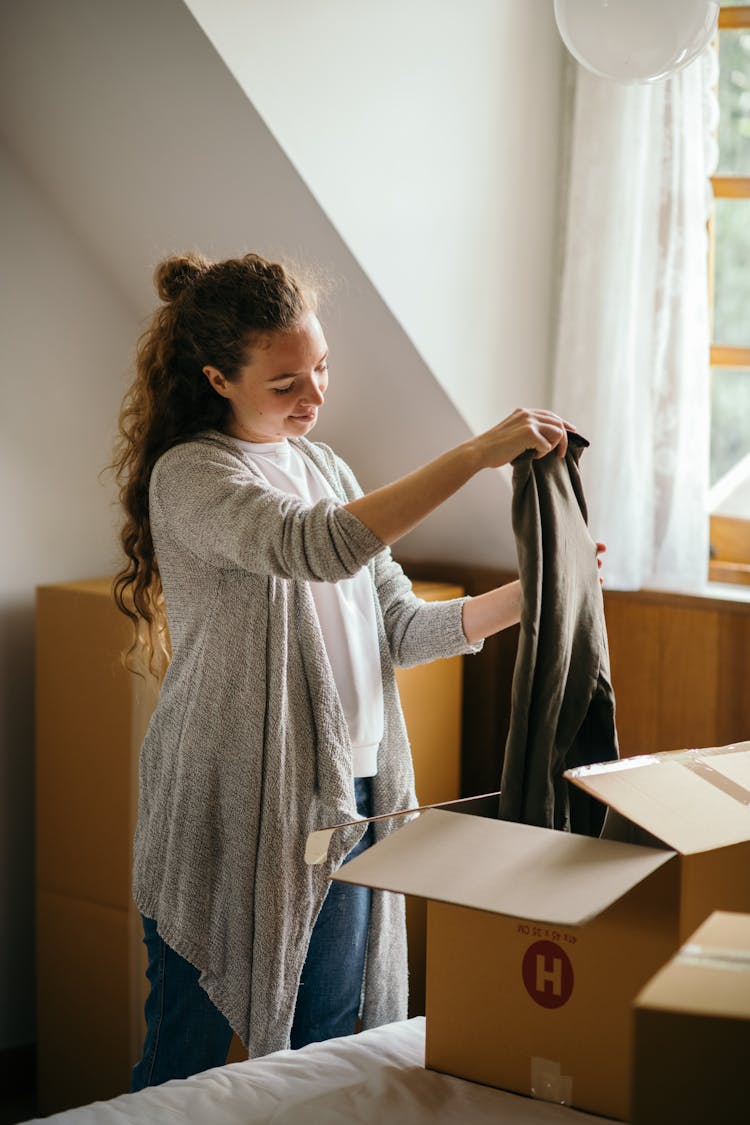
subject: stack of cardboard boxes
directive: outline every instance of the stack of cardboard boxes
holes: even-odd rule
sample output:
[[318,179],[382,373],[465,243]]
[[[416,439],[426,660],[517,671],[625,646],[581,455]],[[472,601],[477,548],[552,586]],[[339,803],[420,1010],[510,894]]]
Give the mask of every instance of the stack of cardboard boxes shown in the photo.
[[[338,871],[339,880],[420,896],[428,901],[426,1045],[426,1066],[446,1073],[625,1120],[686,1122],[685,1116],[649,1116],[649,1089],[659,1087],[661,1038],[645,992],[636,1025],[633,1005],[641,990],[714,910],[750,913],[750,742],[726,747],[659,754],[570,771],[568,778],[608,806],[604,838],[594,839],[439,810],[428,811]],[[725,1106],[714,1103],[711,1123],[741,1119],[723,1115]],[[634,1026],[650,1037],[634,1048]],[[710,1068],[706,1060],[704,1089],[710,1089]],[[732,930],[732,941],[740,942],[740,930]]]

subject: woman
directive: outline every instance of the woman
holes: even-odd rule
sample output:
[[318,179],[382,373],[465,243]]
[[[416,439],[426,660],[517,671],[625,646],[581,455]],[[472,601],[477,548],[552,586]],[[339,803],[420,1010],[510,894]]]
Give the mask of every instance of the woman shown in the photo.
[[213,265],[194,255],[164,260],[154,276],[162,304],[139,345],[136,378],[124,405],[116,464],[126,516],[122,536],[127,562],[114,583],[118,605],[139,626],[153,657],[168,621],[172,656],[141,752],[139,806],[134,855],[134,899],[143,916],[151,985],[143,1059],[134,1067],[133,1090],[222,1064],[234,1028],[252,1056],[353,1031],[359,1013],[365,1028],[405,1017],[407,994],[403,900],[398,896],[327,883],[336,866],[392,829],[389,820],[336,833],[327,866],[306,867],[303,846],[311,829],[414,805],[413,772],[392,668],[479,650],[483,638],[519,620],[517,582],[480,596],[428,604],[416,598],[388,548],[480,470],[503,464],[525,451],[566,453],[566,422],[546,411],[521,411],[392,484],[364,496],[349,468],[328,447],[308,441],[328,387],[328,350],[312,293],[281,266],[251,254]]

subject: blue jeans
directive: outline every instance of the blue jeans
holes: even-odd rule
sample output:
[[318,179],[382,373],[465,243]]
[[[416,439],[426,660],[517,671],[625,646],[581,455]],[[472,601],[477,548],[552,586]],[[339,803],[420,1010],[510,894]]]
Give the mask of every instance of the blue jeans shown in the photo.
[[[132,1092],[176,1078],[182,1078],[225,1063],[232,1035],[229,1023],[198,983],[199,971],[168,946],[158,935],[155,920],[143,916],[144,940],[148,956],[147,976],[151,987],[145,1006],[146,1032],[142,1057],[132,1070]],[[372,894],[368,888],[332,882],[313,930],[299,988],[291,1036],[292,1048],[354,1032],[359,1010]],[[358,811],[363,818],[371,815],[370,778],[356,778],[354,783]],[[347,857],[347,861],[372,844],[372,825]]]

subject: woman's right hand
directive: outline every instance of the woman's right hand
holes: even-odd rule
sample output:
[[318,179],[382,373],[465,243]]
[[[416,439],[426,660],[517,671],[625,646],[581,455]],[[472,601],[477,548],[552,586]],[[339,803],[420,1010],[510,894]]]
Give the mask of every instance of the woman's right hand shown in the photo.
[[390,545],[402,537],[482,469],[506,464],[528,450],[533,450],[536,457],[541,457],[556,448],[560,456],[564,456],[567,449],[567,433],[574,428],[552,412],[519,409],[493,428],[450,449],[421,468],[391,484],[375,490],[344,505],[385,544]]
[[567,450],[567,432],[576,429],[557,415],[549,411],[520,408],[516,410],[503,421],[474,439],[482,468],[497,467],[509,463],[526,451],[533,450],[535,458],[542,457],[555,448],[559,456],[564,457]]

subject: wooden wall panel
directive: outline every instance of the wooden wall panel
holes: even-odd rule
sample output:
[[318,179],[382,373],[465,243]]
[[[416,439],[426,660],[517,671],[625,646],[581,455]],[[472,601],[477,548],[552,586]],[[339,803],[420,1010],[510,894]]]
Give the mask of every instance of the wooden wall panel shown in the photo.
[[750,564],[750,521],[746,519],[720,515],[712,515],[710,521],[710,538],[712,558],[735,563]]
[[614,601],[608,598],[606,614],[610,648],[612,680],[617,702],[617,721],[621,752],[625,756],[658,751],[688,745],[709,745],[716,732],[716,703],[715,690],[718,653],[719,617],[714,611],[688,610],[654,604],[640,604],[632,598],[625,600],[619,598]]
[[718,745],[750,738],[750,602],[652,592],[606,592],[605,596],[613,684],[617,702],[617,723],[623,757],[686,747]]
[[[606,613],[610,646],[610,661],[612,680],[616,698],[616,717],[621,753],[626,753],[625,747],[631,747],[631,753],[644,752],[637,748],[649,745],[652,734],[658,727],[661,692],[660,688],[658,630],[658,606],[634,619],[627,604],[616,603],[608,608]],[[618,684],[623,684],[623,695],[618,689]]]
[[721,615],[719,632],[717,670],[717,723],[719,731],[718,744],[725,744],[750,739],[750,605],[744,613],[728,613]]

